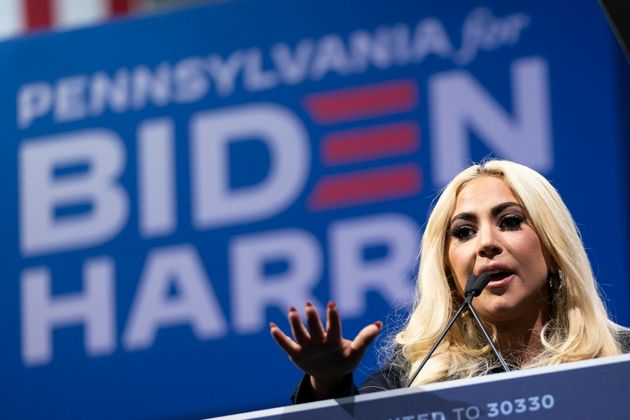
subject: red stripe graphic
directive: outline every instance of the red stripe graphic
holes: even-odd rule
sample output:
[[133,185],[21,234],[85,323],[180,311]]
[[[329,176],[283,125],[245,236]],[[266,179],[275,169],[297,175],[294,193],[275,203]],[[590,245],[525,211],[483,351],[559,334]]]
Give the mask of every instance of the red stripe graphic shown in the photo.
[[418,125],[412,122],[405,122],[374,127],[358,129],[335,133],[327,136],[322,140],[321,153],[323,162],[328,165],[333,165],[351,163],[398,155],[409,154],[419,149],[420,141],[420,133]]
[[29,31],[39,29],[50,27],[53,19],[52,13],[51,0],[24,0],[25,16],[26,25]]
[[131,0],[109,0],[109,7],[110,15],[113,16],[124,15],[128,13],[131,9]]
[[305,99],[304,106],[317,123],[334,123],[363,118],[367,118],[412,110],[417,105],[418,99],[416,82],[412,80],[396,80],[398,81],[387,82],[355,88],[344,89],[308,95]]
[[333,176],[324,177],[316,186],[313,194],[309,197],[308,206],[310,210],[315,211],[323,210],[375,202],[411,196],[417,194],[421,189],[421,177],[420,168],[414,164],[406,164],[387,168],[383,168]]

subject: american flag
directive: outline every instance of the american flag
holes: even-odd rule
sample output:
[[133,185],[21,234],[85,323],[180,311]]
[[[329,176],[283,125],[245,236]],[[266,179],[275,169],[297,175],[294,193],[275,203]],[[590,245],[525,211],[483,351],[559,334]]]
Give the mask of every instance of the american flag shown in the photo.
[[97,23],[119,15],[128,14],[135,6],[136,1],[132,0],[0,0],[0,40],[25,34],[30,32],[58,28],[69,28]]

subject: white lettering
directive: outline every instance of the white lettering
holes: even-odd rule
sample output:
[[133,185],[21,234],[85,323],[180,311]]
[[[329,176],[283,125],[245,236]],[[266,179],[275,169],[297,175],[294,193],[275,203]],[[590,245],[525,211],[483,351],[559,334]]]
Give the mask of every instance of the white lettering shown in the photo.
[[244,85],[246,89],[254,91],[269,89],[275,87],[278,83],[278,76],[272,71],[263,69],[263,63],[262,52],[258,49],[251,49],[247,52],[244,71]]
[[[123,345],[128,350],[140,350],[150,347],[153,343],[158,330],[166,326],[189,324],[198,339],[207,339],[222,336],[227,332],[227,325],[196,250],[188,245],[154,250],[149,254],[132,309],[130,317],[123,336]],[[168,297],[171,287],[175,288],[177,295]]]
[[416,25],[412,47],[412,53],[415,61],[423,61],[427,55],[432,54],[447,58],[452,54],[453,49],[448,36],[440,21],[436,19],[424,19]]
[[197,57],[191,57],[178,62],[175,66],[173,75],[174,79],[174,89],[175,101],[182,103],[190,103],[195,102],[203,98],[207,93],[209,89],[209,82],[204,72],[204,63],[202,59]]
[[[317,241],[303,231],[288,230],[236,238],[230,245],[230,267],[234,289],[232,302],[234,329],[241,334],[257,332],[265,328],[265,310],[272,305],[285,311],[296,302],[312,301],[319,306],[311,292],[321,277],[322,257]],[[265,263],[285,263],[286,269],[279,273],[267,276],[264,271]]]
[[344,42],[338,35],[327,35],[319,41],[311,70],[311,76],[314,80],[318,80],[324,77],[330,72],[334,72],[340,75],[346,75],[351,73],[351,65]]
[[90,87],[90,114],[96,116],[101,115],[108,107],[113,111],[117,113],[123,112],[127,110],[129,106],[129,99],[128,95],[129,87],[129,75],[127,69],[122,69],[117,72],[113,79],[104,72],[99,72],[95,74],[91,80]]
[[[306,180],[310,161],[308,138],[306,130],[298,118],[285,108],[270,104],[258,104],[238,107],[219,111],[200,113],[193,116],[191,124],[191,149],[193,216],[196,227],[201,228],[266,219],[286,208],[300,192]],[[253,186],[231,189],[229,179],[229,156],[228,149],[230,144],[244,139],[258,138],[269,150],[271,166],[264,180]]]
[[26,128],[32,123],[34,119],[45,115],[52,109],[53,95],[51,86],[47,83],[42,82],[38,83],[31,83],[23,86],[19,89],[17,102],[18,112],[18,127],[22,129]]
[[139,219],[140,231],[144,237],[151,237],[165,235],[173,232],[176,228],[176,214],[175,171],[174,124],[171,118],[164,118],[143,122],[139,128],[137,137],[139,202]]
[[135,68],[132,77],[132,84],[133,88],[132,95],[132,103],[134,109],[142,109],[150,103],[155,106],[165,106],[170,102],[171,96],[171,67],[169,63],[160,63],[157,67],[154,72],[146,66],[139,66]]
[[88,110],[86,102],[86,92],[87,78],[83,75],[64,78],[59,80],[56,87],[56,91],[54,111],[54,116],[55,122],[65,122],[78,120],[83,118],[88,115]]
[[384,69],[418,63],[432,56],[461,65],[470,63],[479,53],[515,44],[520,40],[523,29],[529,25],[529,16],[518,13],[495,18],[489,9],[477,8],[468,15],[461,30],[462,36],[460,50],[455,50],[441,20],[426,17],[412,26],[400,22],[374,29],[356,28],[347,36],[333,33],[316,38],[302,38],[293,45],[283,43],[274,44],[268,50],[258,47],[236,49],[223,56],[211,53],[207,57],[186,56],[176,61],[159,63],[152,66],[141,64],[132,68],[113,69],[110,75],[101,70],[92,73],[62,78],[53,83],[37,82],[24,85],[18,91],[18,128],[25,129],[34,121],[52,112],[57,122],[74,121],[92,116],[97,116],[108,110],[119,112],[142,109],[148,106],[163,106],[173,103],[191,103],[200,101],[207,97],[213,86],[215,95],[222,97],[232,95],[239,88],[249,91],[272,90],[280,85],[294,85],[309,80],[320,80],[330,74],[344,76],[365,72],[371,68]]
[[469,14],[465,20],[462,32],[462,44],[460,49],[455,56],[455,62],[459,64],[466,64],[470,62],[475,58],[479,51],[492,51],[504,45],[512,45],[518,42],[522,30],[529,25],[529,16],[522,14],[517,14],[509,15],[503,18],[495,18],[490,10],[485,8],[478,8]]
[[274,45],[271,50],[271,56],[280,77],[287,85],[294,85],[300,83],[306,78],[310,59],[313,53],[314,45],[312,39],[306,39],[299,41],[295,53],[292,57],[289,45],[283,43]]
[[356,31],[350,34],[349,44],[355,72],[362,72],[366,70],[371,63],[374,67],[384,69],[390,67],[392,61],[391,32],[382,28],[374,33],[374,35],[367,31],[363,30]]
[[51,282],[49,269],[41,267],[23,270],[21,281],[22,355],[25,365],[39,365],[48,363],[53,359],[52,336],[53,329],[67,326],[84,324],[85,330],[85,345],[86,353],[92,356],[106,355],[115,350],[114,275],[114,264],[109,258],[86,260],[83,271],[84,292],[54,297],[51,296]]
[[225,96],[232,94],[235,89],[235,85],[237,76],[243,66],[244,59],[241,51],[236,51],[231,54],[225,62],[224,62],[220,56],[214,55],[209,56],[207,63],[207,68],[213,79],[215,84],[215,89],[218,95]]
[[[418,225],[407,216],[391,214],[374,216],[333,223],[330,229],[330,238],[331,294],[344,315],[348,317],[360,317],[365,311],[365,294],[369,291],[378,291],[390,304],[397,305],[404,303],[412,294],[409,269],[415,259],[418,241]],[[364,253],[368,247],[383,247],[386,251],[386,255],[375,259],[366,260]]]
[[[32,255],[96,245],[105,241],[117,234],[127,219],[128,213],[128,203],[126,193],[116,182],[124,167],[126,155],[120,140],[113,132],[102,130],[86,130],[73,133],[30,139],[21,144],[19,155],[20,227],[20,244],[23,255]],[[78,204],[89,204],[91,208],[78,215],[55,216],[56,208]],[[73,165],[87,165],[87,169],[79,174],[55,176],[55,170]]]
[[549,107],[547,66],[543,60],[538,58],[518,60],[512,66],[513,118],[508,115],[494,99],[467,72],[461,71],[450,72],[434,76],[429,82],[429,98],[431,105],[431,142],[434,161],[433,178],[437,185],[443,185],[468,164],[470,158],[468,130],[474,131],[477,135],[502,157],[520,162],[543,172],[550,169],[553,162],[550,115]]

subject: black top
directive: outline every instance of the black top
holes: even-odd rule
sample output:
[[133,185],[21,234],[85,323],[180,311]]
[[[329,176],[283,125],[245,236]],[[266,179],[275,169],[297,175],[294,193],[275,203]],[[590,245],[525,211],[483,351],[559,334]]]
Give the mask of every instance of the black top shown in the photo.
[[[353,377],[351,373],[344,377],[339,387],[330,398],[340,398],[360,394],[402,388],[404,384],[405,375],[399,364],[388,363],[384,366],[365,380],[365,382],[357,389],[353,382]],[[290,399],[295,403],[302,403],[316,401],[317,399],[312,392],[309,378],[306,374],[302,379]],[[622,328],[619,331],[619,341],[621,345],[623,353],[630,353],[630,329]],[[498,373],[504,370],[499,369],[490,373]]]

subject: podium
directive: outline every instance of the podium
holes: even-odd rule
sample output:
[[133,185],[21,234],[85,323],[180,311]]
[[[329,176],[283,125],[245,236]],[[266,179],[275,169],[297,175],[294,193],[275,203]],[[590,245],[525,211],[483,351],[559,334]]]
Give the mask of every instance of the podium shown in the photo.
[[217,418],[224,420],[259,419],[304,420],[370,419],[385,420],[429,420],[526,419],[630,419],[630,354],[552,366],[490,375],[477,378],[451,381],[427,385],[419,388],[392,390],[344,398],[250,412]]

